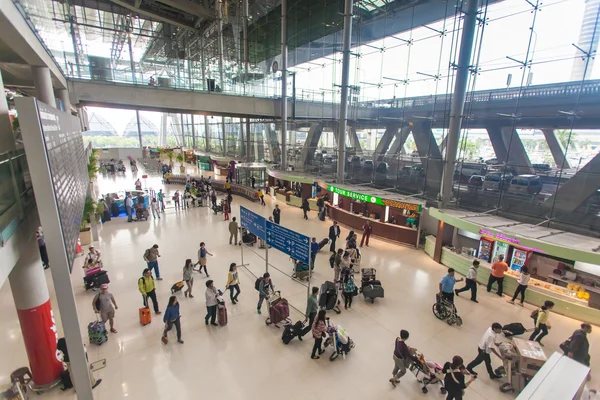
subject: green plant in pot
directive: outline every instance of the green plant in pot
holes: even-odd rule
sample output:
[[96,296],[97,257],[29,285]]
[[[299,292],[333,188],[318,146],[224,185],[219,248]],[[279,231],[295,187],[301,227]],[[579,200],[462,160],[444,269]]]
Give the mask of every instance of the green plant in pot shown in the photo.
[[98,157],[98,149],[92,149],[92,150],[89,157],[88,164],[88,175],[90,180],[93,180],[98,172],[99,172]]
[[169,163],[172,167],[173,165],[174,152],[170,150],[166,154],[169,160]]
[[185,166],[183,164],[184,158],[183,154],[179,153],[177,155],[177,161],[182,164],[180,166],[180,171],[181,173],[185,173]]
[[85,201],[83,214],[82,217],[80,229],[80,241],[82,246],[88,245],[92,243],[91,229],[89,225],[91,222],[91,218],[96,218],[95,212],[97,207],[97,203],[92,197],[87,197]]

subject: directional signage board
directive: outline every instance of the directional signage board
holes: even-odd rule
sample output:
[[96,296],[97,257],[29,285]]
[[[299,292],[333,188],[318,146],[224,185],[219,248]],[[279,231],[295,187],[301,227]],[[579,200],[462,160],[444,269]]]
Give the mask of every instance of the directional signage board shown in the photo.
[[259,238],[265,240],[266,237],[265,232],[265,223],[266,219],[254,212],[240,205],[240,222],[242,227],[245,228]]
[[304,263],[309,264],[310,241],[309,237],[266,220],[266,240],[267,244],[287,254],[291,257]]

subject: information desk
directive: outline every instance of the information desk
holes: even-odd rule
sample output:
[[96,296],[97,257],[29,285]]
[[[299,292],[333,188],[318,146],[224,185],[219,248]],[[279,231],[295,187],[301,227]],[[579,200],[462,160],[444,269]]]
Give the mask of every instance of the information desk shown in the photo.
[[[566,295],[565,288],[532,278],[531,277],[525,296],[525,302],[540,307],[547,300],[553,301],[555,305],[552,311],[565,316],[597,325],[600,325],[600,310],[588,306],[588,301],[572,296]],[[466,276],[474,258],[468,257],[454,252],[446,247],[442,248],[441,262],[445,267],[453,268],[460,274]],[[503,281],[503,290],[506,295],[513,295],[517,287],[518,274],[510,275],[507,273]],[[478,269],[477,280],[482,283],[486,284],[491,273],[491,264],[480,260],[480,266]],[[426,236],[425,252],[433,257],[436,239],[435,236]]]
[[361,215],[351,213],[338,207],[327,204],[328,216],[339,223],[351,227],[359,236],[359,241],[362,233],[362,228],[366,221],[370,222],[372,229],[372,235],[388,240],[416,247],[418,242],[418,230],[394,224],[385,223],[365,217]]

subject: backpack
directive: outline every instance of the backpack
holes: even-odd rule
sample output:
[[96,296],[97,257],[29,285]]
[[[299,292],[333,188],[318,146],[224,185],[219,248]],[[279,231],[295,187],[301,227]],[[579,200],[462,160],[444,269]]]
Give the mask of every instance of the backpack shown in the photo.
[[149,258],[150,254],[150,249],[146,249],[144,254],[144,258],[147,258],[145,259]]
[[540,309],[537,309],[533,311],[530,315],[531,318],[535,320],[533,321],[537,321],[537,320],[539,313]]
[[99,299],[100,294],[97,294],[95,298],[94,303],[96,310],[101,311],[100,308],[101,303],[100,301],[100,297]]
[[260,277],[255,281],[255,285],[254,285],[256,290],[259,291],[260,291],[260,283],[264,280],[262,279],[264,278]]
[[332,253],[332,254],[329,259],[330,267],[333,268],[334,268],[335,259],[336,255],[336,253]]

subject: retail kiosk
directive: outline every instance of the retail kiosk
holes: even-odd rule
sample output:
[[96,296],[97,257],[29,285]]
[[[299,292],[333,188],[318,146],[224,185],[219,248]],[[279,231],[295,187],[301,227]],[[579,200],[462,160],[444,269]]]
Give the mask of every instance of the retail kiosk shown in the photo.
[[319,189],[313,176],[297,172],[289,171],[283,171],[267,169],[269,193],[279,201],[285,202],[288,205],[300,207],[303,199],[308,198],[311,210],[318,210],[316,203],[316,198],[319,193]]

